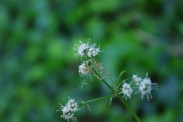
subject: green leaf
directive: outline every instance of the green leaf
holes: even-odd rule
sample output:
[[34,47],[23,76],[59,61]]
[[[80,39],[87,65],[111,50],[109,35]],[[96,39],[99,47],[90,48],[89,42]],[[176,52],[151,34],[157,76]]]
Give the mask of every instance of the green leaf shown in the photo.
[[109,101],[109,107],[111,105],[113,97],[111,97]]
[[118,82],[122,76],[125,72],[126,71],[121,71],[118,77],[117,84]]
[[118,89],[122,84],[123,82],[124,84],[125,80],[124,80],[120,81],[120,83],[118,85]]
[[130,79],[128,78],[123,80],[118,84],[118,89],[126,80]]

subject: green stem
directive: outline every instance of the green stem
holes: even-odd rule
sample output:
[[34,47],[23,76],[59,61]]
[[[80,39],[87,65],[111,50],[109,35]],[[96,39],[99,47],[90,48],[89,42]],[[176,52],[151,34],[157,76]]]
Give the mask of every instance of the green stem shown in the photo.
[[[115,87],[115,89],[117,85],[116,84],[116,83],[112,78],[109,73],[105,70],[104,71],[106,72],[107,76],[113,84]],[[92,58],[96,63],[96,61],[92,56]]]
[[[97,101],[103,99],[109,98],[112,97],[117,96],[118,98],[125,106],[130,112],[136,120],[137,122],[141,122],[140,118],[138,116],[128,104],[122,97],[121,95],[116,95],[116,92],[115,90],[116,90],[118,89],[114,89],[103,79],[97,71],[94,70],[96,69],[91,68],[92,70],[99,79],[103,82],[104,82],[104,84],[108,86],[112,92],[114,92],[115,94],[99,98],[91,100],[84,102],[82,100],[82,103],[78,105],[82,106],[91,102]],[[114,87],[116,88],[117,84],[116,86],[114,81],[109,74],[108,75],[107,73],[108,77],[115,86]]]
[[[115,82],[107,71],[105,71],[108,77],[113,84],[115,88],[116,88],[117,85],[116,82]],[[117,90],[118,89],[116,89],[116,90]]]
[[118,98],[125,106],[130,112],[136,120],[137,122],[141,122],[140,118],[138,116],[128,104],[122,97],[122,96],[119,95],[117,96]]
[[83,100],[82,103],[77,104],[80,106],[80,107],[86,104],[97,101],[108,98],[114,97],[114,94],[110,95],[98,98],[90,100],[84,102]]
[[91,67],[92,70],[100,79],[102,81],[109,87],[111,91],[115,92],[115,91],[103,78],[92,68]]

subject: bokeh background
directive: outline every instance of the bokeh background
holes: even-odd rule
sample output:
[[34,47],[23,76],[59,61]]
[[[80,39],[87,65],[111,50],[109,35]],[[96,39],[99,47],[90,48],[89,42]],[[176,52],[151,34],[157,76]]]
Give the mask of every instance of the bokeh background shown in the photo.
[[[0,122],[66,122],[60,117],[61,113],[55,111],[61,107],[57,103],[66,104],[69,95],[77,101],[86,100],[110,94],[109,89],[92,76],[93,81],[88,77],[80,77],[78,73],[78,67],[82,61],[80,57],[75,57],[76,51],[73,50],[74,45],[80,41],[86,42],[90,38],[90,44],[95,43],[104,51],[97,58],[107,69],[115,79],[122,70],[126,71],[123,78],[131,78],[134,73],[142,77],[148,72],[152,81],[158,83],[159,87],[159,91],[152,91],[153,98],[150,102],[145,99],[141,99],[139,94],[133,96],[127,101],[132,107],[144,122],[183,122],[183,59],[183,0],[155,0],[151,1],[147,0],[69,0],[1,0],[0,3]],[[122,104],[115,98],[111,106],[108,105],[108,101],[104,100],[90,104],[91,111],[89,111],[87,106],[81,107],[76,114],[79,122],[135,122],[132,116]],[[81,86],[84,81],[88,84],[81,89]]]

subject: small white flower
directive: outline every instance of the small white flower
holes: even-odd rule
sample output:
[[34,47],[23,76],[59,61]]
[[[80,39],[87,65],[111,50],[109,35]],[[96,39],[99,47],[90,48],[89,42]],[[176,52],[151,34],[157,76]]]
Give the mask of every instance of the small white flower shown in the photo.
[[62,106],[61,112],[62,111],[63,113],[67,113],[69,110],[69,109],[67,105],[66,106]]
[[58,105],[61,105],[60,109],[56,111],[62,111],[63,115],[62,113],[61,117],[69,121],[70,119],[74,121],[76,121],[76,116],[75,118],[74,114],[78,109],[79,105],[75,102],[75,100],[70,98],[65,106],[63,106],[60,104]]
[[78,109],[78,105],[75,101],[75,100],[70,98],[67,104],[69,110],[73,112],[77,111]]
[[83,62],[79,67],[79,74],[82,76],[86,75],[91,74],[91,72],[90,68],[87,63],[88,62]]
[[74,114],[69,111],[65,113],[62,114],[64,115],[61,115],[61,117],[69,121],[71,118],[73,121],[74,117],[73,118]]
[[93,44],[89,49],[87,52],[88,57],[93,57],[91,56],[96,57],[94,56],[98,55],[99,51],[100,53],[101,51],[99,47],[98,48],[94,47],[97,45],[95,44]]
[[61,117],[67,120],[72,119],[74,115],[72,111],[69,110],[68,106],[64,106],[62,109],[63,115],[61,115]]
[[132,95],[133,91],[130,85],[131,84],[129,84],[125,82],[122,86],[122,90],[123,96],[125,99],[130,98],[131,98],[131,93]]
[[132,79],[135,81],[138,81],[138,79],[137,75],[133,75]]
[[85,56],[87,51],[89,48],[88,42],[87,44],[83,43],[80,41],[79,40],[80,44],[81,45],[75,45],[75,47],[73,49],[77,51],[77,52],[76,56],[80,55],[81,57]]
[[137,86],[138,85],[139,85],[142,80],[142,78],[141,77],[137,77],[137,75],[133,75],[132,80],[134,80]]
[[96,47],[96,44],[90,45],[88,44],[90,43],[83,43],[80,41],[79,40],[80,44],[81,45],[75,45],[75,47],[73,49],[77,51],[77,52],[76,56],[81,56],[82,57],[86,56],[91,57],[93,56],[94,58],[97,54],[98,56],[99,51],[100,53],[101,51],[99,47]]
[[62,113],[61,117],[69,121],[71,118],[74,122],[76,119],[74,116],[74,112],[70,111],[67,105],[66,106],[62,106],[61,104],[58,105],[61,105],[61,108],[58,110],[56,111],[62,111],[63,115]]
[[146,95],[148,100],[150,99],[148,98],[152,99],[151,90],[156,89],[157,89],[157,84],[156,83],[152,83],[149,77],[148,76],[147,74],[146,76],[140,83],[138,87],[139,89],[137,93],[140,92],[141,93],[141,97],[143,100],[144,95]]

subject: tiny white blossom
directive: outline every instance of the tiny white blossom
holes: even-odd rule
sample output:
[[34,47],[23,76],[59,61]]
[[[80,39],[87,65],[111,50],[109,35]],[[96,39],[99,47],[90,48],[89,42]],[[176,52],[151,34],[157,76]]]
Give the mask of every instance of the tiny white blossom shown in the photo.
[[91,74],[90,68],[87,63],[88,62],[83,62],[79,67],[79,74],[82,76],[86,75]]
[[122,86],[122,90],[123,96],[125,99],[130,98],[131,98],[131,93],[132,95],[133,91],[130,85],[131,84],[129,84],[125,82]]
[[89,48],[89,47],[88,43],[83,43],[80,41],[79,40],[80,44],[81,45],[75,45],[75,47],[73,49],[77,51],[76,57],[77,55],[78,57],[78,55],[82,57],[86,55],[86,53]]
[[87,52],[88,57],[93,57],[91,56],[96,57],[94,56],[98,55],[99,51],[100,53],[101,51],[99,47],[98,48],[94,47],[97,45],[95,44],[93,44],[89,49]]
[[74,112],[70,111],[67,105],[66,106],[62,106],[60,103],[59,105],[61,105],[61,106],[59,110],[56,111],[62,111],[63,115],[62,113],[61,117],[69,121],[71,118],[74,122],[76,119],[76,117],[74,117]]
[[138,79],[137,75],[133,75],[132,79],[135,81],[138,81]]
[[99,51],[100,53],[101,51],[99,47],[96,47],[96,44],[90,45],[88,44],[90,43],[83,43],[80,41],[79,40],[80,44],[81,45],[75,45],[75,47],[73,49],[77,51],[77,52],[76,56],[81,56],[82,57],[86,56],[91,57],[93,56],[94,58],[97,54],[98,56]]
[[67,104],[69,110],[73,112],[77,111],[78,109],[78,105],[76,101],[75,103],[75,100],[70,98]]
[[142,78],[141,77],[137,77],[137,75],[133,75],[132,79],[135,81],[136,85],[139,85],[142,80]]
[[68,120],[72,119],[74,115],[73,112],[69,110],[68,106],[64,106],[62,109],[63,115],[61,115],[61,117],[67,120]]
[[75,100],[70,98],[65,106],[63,106],[60,104],[58,105],[61,105],[60,109],[56,111],[62,111],[63,115],[62,113],[61,117],[69,121],[70,120],[76,121],[76,116],[75,118],[74,114],[78,109],[79,105],[78,105],[76,101],[75,103]]
[[157,84],[156,83],[152,83],[149,77],[148,78],[148,74],[140,83],[138,87],[138,89],[139,89],[137,93],[140,92],[141,93],[141,97],[143,100],[144,95],[146,95],[148,100],[151,99],[152,99],[151,90],[156,89],[157,88]]
[[69,109],[67,105],[66,106],[62,106],[61,112],[62,111],[63,113],[67,113],[69,110]]

